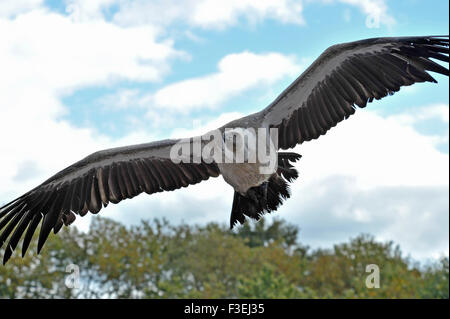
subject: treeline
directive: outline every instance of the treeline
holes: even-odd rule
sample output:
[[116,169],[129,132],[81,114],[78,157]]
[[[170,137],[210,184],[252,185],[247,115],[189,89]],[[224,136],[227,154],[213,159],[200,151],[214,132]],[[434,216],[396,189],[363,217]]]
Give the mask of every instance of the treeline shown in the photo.
[[[419,265],[402,256],[400,248],[391,242],[385,243],[377,242],[369,235],[361,235],[329,250],[311,250],[299,242],[299,229],[278,219],[269,224],[263,220],[255,224],[247,224],[232,233],[226,226],[212,223],[205,226],[171,225],[166,221],[144,221],[138,226],[126,227],[118,222],[95,216],[88,233],[83,233],[72,227],[65,228],[57,236],[51,235],[40,256],[35,255],[36,239],[28,254],[23,260],[18,250],[6,266],[0,266],[0,297],[5,298],[449,298],[449,259],[445,258],[432,265]],[[367,277],[374,274],[366,272],[366,265],[375,264],[379,269],[379,288],[370,288],[366,286]],[[79,283],[79,288],[70,288]]]

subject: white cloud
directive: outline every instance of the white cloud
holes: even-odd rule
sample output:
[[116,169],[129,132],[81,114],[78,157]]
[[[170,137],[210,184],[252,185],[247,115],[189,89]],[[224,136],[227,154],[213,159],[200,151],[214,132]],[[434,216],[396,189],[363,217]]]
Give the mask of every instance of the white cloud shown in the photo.
[[[335,127],[316,141],[306,143],[295,149],[304,156],[296,166],[300,173],[299,180],[292,186],[293,196],[282,209],[280,215],[301,226],[303,239],[314,246],[326,244],[330,247],[338,241],[343,241],[362,232],[373,233],[379,240],[395,240],[407,252],[416,258],[436,257],[443,253],[448,255],[448,238],[449,234],[448,217],[449,155],[441,153],[434,147],[433,136],[422,135],[413,128],[413,122],[402,120],[410,115],[409,109],[398,115],[383,117],[371,111],[359,110],[354,116]],[[442,106],[434,108],[421,108],[422,118],[416,118],[414,123],[432,117],[438,109],[442,111]]]
[[[316,141],[303,144],[299,151],[305,154],[301,167],[305,168],[305,181],[318,179],[336,175],[351,176],[355,178],[355,187],[364,189],[389,186],[448,186],[449,160],[448,154],[441,153],[434,146],[432,136],[419,134],[411,125],[399,120],[399,115],[389,116],[384,118],[370,111],[360,110],[348,120],[341,123]],[[320,167],[318,171],[312,167]],[[311,167],[306,170],[305,165]]]
[[244,0],[235,0],[218,2],[211,0],[205,0],[195,7],[191,23],[195,25],[206,27],[216,26],[223,27],[237,22],[239,15],[245,15],[252,23],[265,18],[272,18],[287,23],[303,24],[303,18],[301,17],[302,7],[300,2],[285,0],[262,0],[258,1]]
[[[383,25],[389,28],[395,25],[396,21],[394,17],[389,13],[389,9],[387,5],[385,0],[307,0],[306,2],[310,4],[314,4],[318,2],[325,4],[342,3],[356,8],[364,14],[366,15],[366,26],[372,28],[377,28]],[[343,18],[345,22],[350,22],[351,18],[351,13],[346,9],[343,14]]]
[[[126,1],[115,0],[119,7],[114,16],[114,21],[122,25],[140,25],[145,24],[165,26],[179,22],[185,23],[192,27],[198,27],[206,29],[223,29],[235,25],[242,19],[253,25],[266,19],[276,20],[281,22],[302,25],[306,23],[303,16],[304,10],[304,4],[313,4],[319,1],[269,0],[254,1],[250,0],[231,0],[225,1],[203,0],[190,0],[184,1],[166,0],[146,1],[142,0]],[[382,24],[390,27],[395,24],[395,20],[388,12],[388,7],[384,0],[337,0],[342,3],[356,7],[370,19],[371,23]],[[336,0],[320,0],[324,3],[331,3]],[[101,0],[102,4],[111,0]],[[87,10],[88,14],[92,14],[92,10]],[[77,0],[78,3],[85,0]]]
[[[182,1],[168,0],[68,0],[65,3],[65,10],[72,20],[78,22],[101,21],[107,18],[122,26],[133,26],[142,25],[151,26],[159,31],[166,32],[166,27],[180,22],[185,23],[191,27],[197,27],[207,29],[224,29],[235,25],[244,19],[247,23],[254,24],[270,19],[285,23],[300,25],[306,24],[303,15],[304,3],[314,3],[319,1],[305,0],[301,1],[289,0],[262,0],[258,1],[246,0],[231,0],[218,2],[213,0],[188,0]],[[396,20],[388,13],[388,8],[384,0],[319,0],[323,3],[331,3],[336,1],[356,7],[377,23],[392,26]],[[44,0],[18,0],[0,2],[0,17],[13,17],[19,14],[28,12],[34,9],[45,9]],[[192,33],[187,32],[186,36],[192,39]]]
[[431,105],[415,109],[407,113],[398,114],[390,117],[404,124],[414,124],[426,120],[436,119],[448,124],[449,122],[449,106],[446,104],[434,104],[436,105]]
[[13,82],[16,86],[26,84],[35,87],[49,87],[60,90],[109,82],[115,79],[126,79],[138,81],[152,81],[159,80],[168,70],[167,60],[175,57],[180,53],[173,49],[173,43],[169,40],[157,42],[155,30],[149,26],[130,28],[122,28],[104,21],[95,21],[81,23],[72,21],[69,17],[40,10],[18,16],[15,20],[0,20],[0,35],[2,39],[0,46],[1,58],[0,63],[3,73],[9,75],[0,77],[1,85]]
[[116,0],[67,0],[66,12],[70,14],[71,18],[76,21],[103,20],[104,14],[104,10],[119,2]]
[[[76,21],[70,16],[66,16],[38,8],[18,15],[13,18],[0,18],[0,86],[1,123],[0,129],[2,156],[0,171],[2,182],[0,186],[1,202],[33,187],[61,169],[94,151],[116,145],[121,142],[95,132],[89,128],[77,128],[60,118],[68,111],[61,101],[61,97],[81,87],[108,85],[119,79],[134,81],[159,81],[169,69],[171,59],[179,57],[181,53],[175,50],[170,39],[160,40],[153,27],[145,26],[123,28],[103,20]],[[153,138],[147,134],[145,140],[140,132],[135,138],[126,141],[132,144],[149,140]],[[23,176],[26,170],[29,176]]]
[[221,29],[234,25],[242,18],[252,23],[258,22],[264,19],[274,19],[286,23],[303,24],[302,9],[302,3],[298,1],[288,0],[262,0],[258,1],[244,0],[213,1],[211,0],[189,0],[181,2],[173,0],[165,1],[150,1],[136,0],[128,2],[121,2],[120,8],[114,16],[114,21],[123,25],[149,24],[166,26],[175,22],[182,21],[192,26],[204,28]]
[[186,129],[174,129],[171,134],[171,138],[176,138],[194,136],[199,136],[216,129],[234,120],[242,117],[246,115],[238,112],[231,112],[227,113],[223,113],[216,118],[207,122],[204,122],[200,120],[192,120],[192,128]]
[[237,95],[242,92],[253,88],[272,84],[286,76],[293,76],[299,74],[302,67],[297,63],[293,57],[275,53],[257,54],[249,52],[234,54],[230,54],[224,57],[218,64],[218,72],[201,77],[186,80],[171,84],[159,90],[153,95],[147,98],[149,105],[162,108],[166,110],[174,110],[184,112],[200,108],[212,108],[216,107],[226,100]]
[[[385,241],[392,240],[401,246],[403,252],[423,261],[428,258],[436,258],[449,253],[448,239],[449,233],[448,224],[449,186],[394,186],[376,187],[363,190],[354,185],[355,179],[348,176],[336,176],[305,183],[301,180],[293,187],[293,196],[276,215],[300,226],[300,239],[302,243],[315,247],[330,248],[336,243],[345,241],[362,233],[369,233],[375,236],[378,240]],[[318,195],[316,189],[321,190]],[[299,170],[303,169],[300,163]]]
[[[432,105],[428,105],[423,107],[413,109],[407,113],[403,113],[390,116],[390,119],[400,123],[412,126],[419,125],[427,121],[428,125],[432,125],[428,123],[436,123],[440,122],[443,124],[448,126],[449,120],[449,108],[448,104],[436,104]],[[449,133],[448,128],[444,134],[439,134],[429,135],[430,142],[433,146],[438,147],[447,144],[448,146],[449,138]]]
[[141,94],[137,89],[124,89],[100,99],[101,104],[110,106],[115,108],[144,107],[148,109],[148,116],[153,118],[159,114],[158,110],[162,109],[166,112],[175,111],[186,114],[194,110],[204,108],[213,109],[218,107],[225,101],[251,89],[265,87],[270,91],[270,85],[287,77],[294,77],[299,74],[304,67],[302,63],[298,63],[294,57],[276,53],[267,53],[259,54],[246,51],[240,53],[228,54],[218,62],[218,71],[204,76],[187,79],[167,85],[151,94]]
[[388,27],[392,27],[396,22],[394,18],[388,13],[388,6],[384,0],[338,0],[339,2],[347,4],[358,7],[370,20],[373,27],[378,27],[382,24]]
[[5,17],[3,18],[8,18],[13,17],[18,14],[19,14],[38,8],[43,4],[44,0],[18,0],[10,1],[4,0],[6,1],[0,1],[0,18]]
[[115,6],[114,12],[110,13],[116,23],[127,26],[144,25],[152,25],[159,28],[163,31],[165,27],[178,23],[184,23],[191,27],[196,27],[206,29],[224,29],[236,25],[242,20],[252,25],[268,19],[291,24],[302,25],[306,23],[303,15],[305,4],[326,3],[340,2],[357,8],[367,16],[367,20],[371,27],[378,27],[382,24],[389,27],[393,26],[396,21],[390,14],[385,0],[307,0],[300,1],[288,0],[262,0],[258,1],[246,0],[231,0],[225,1],[203,0],[187,0],[183,1],[169,0],[156,0],[152,1],[142,0],[133,0],[129,1],[119,0],[70,0],[68,10],[75,17],[82,20],[89,19],[96,19],[102,16],[107,9]]

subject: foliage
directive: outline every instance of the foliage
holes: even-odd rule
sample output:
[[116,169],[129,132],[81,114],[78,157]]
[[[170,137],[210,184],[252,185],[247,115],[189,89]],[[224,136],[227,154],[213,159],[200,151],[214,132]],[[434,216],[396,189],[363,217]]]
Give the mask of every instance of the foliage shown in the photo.
[[[379,243],[372,236],[364,234],[326,250],[311,250],[299,243],[299,228],[276,219],[270,224],[263,220],[257,223],[247,223],[232,233],[226,226],[212,223],[205,226],[171,225],[166,220],[142,221],[140,225],[128,227],[106,218],[95,217],[88,232],[83,234],[74,227],[64,228],[58,236],[52,235],[40,256],[34,254],[37,238],[33,239],[29,253],[22,259],[17,252],[6,266],[0,266],[0,297],[7,298],[449,298],[449,258],[444,258],[438,263],[422,266],[413,263],[407,258],[402,257],[400,248],[391,242]],[[380,288],[367,288],[365,283],[368,274],[365,267],[370,264],[377,264],[380,270]],[[72,263],[80,268],[80,288],[69,289],[65,283],[69,274],[65,268]]]

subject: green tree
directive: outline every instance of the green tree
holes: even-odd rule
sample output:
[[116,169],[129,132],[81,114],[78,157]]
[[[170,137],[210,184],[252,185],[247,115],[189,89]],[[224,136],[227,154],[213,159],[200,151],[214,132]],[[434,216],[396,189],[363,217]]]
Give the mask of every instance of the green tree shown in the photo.
[[[110,219],[95,216],[88,232],[82,232],[73,227],[65,228],[56,236],[52,234],[40,255],[35,255],[37,236],[32,240],[29,253],[22,259],[16,251],[6,266],[0,266],[0,297],[9,298],[221,298],[449,298],[449,261],[447,257],[438,262],[422,266],[402,256],[400,248],[391,242],[378,242],[372,236],[363,234],[344,243],[337,244],[331,249],[321,249],[311,250],[299,241],[300,232],[298,228],[281,220],[270,222],[249,223],[231,232],[226,225],[212,223],[202,226],[182,225],[172,225],[165,220],[142,221],[139,225],[127,227]],[[370,264],[378,265],[380,272],[380,288],[368,289],[365,283],[368,274],[365,267]],[[66,267],[72,264],[79,266],[80,287],[72,289],[64,285],[67,277]]]
[[300,298],[304,296],[299,288],[290,283],[285,276],[281,272],[277,272],[276,268],[268,264],[263,264],[261,269],[257,272],[248,277],[241,277],[238,286],[238,298],[266,298],[271,299],[275,298],[279,299],[296,298]]

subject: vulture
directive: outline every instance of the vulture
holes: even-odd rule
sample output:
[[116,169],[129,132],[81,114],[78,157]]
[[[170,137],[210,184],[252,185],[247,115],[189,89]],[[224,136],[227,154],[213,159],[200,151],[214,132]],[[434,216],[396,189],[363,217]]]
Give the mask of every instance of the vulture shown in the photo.
[[284,151],[304,142],[316,139],[354,113],[357,107],[364,108],[368,103],[393,94],[403,86],[408,86],[418,82],[437,82],[428,72],[433,72],[449,76],[449,36],[440,36],[395,37],[375,38],[334,45],[325,50],[312,64],[269,105],[260,111],[233,121],[215,130],[199,137],[166,140],[99,151],[90,155],[57,173],[38,186],[0,208],[0,248],[4,249],[3,264],[7,263],[22,237],[22,258],[25,254],[36,230],[40,225],[37,249],[39,254],[52,229],[55,235],[61,228],[74,222],[76,215],[83,216],[89,212],[96,214],[110,203],[115,204],[144,192],[148,194],[179,189],[221,175],[235,190],[231,209],[230,228],[239,223],[244,223],[247,217],[258,220],[263,214],[276,210],[290,195],[289,186],[298,176],[294,163],[300,159],[300,154]]

